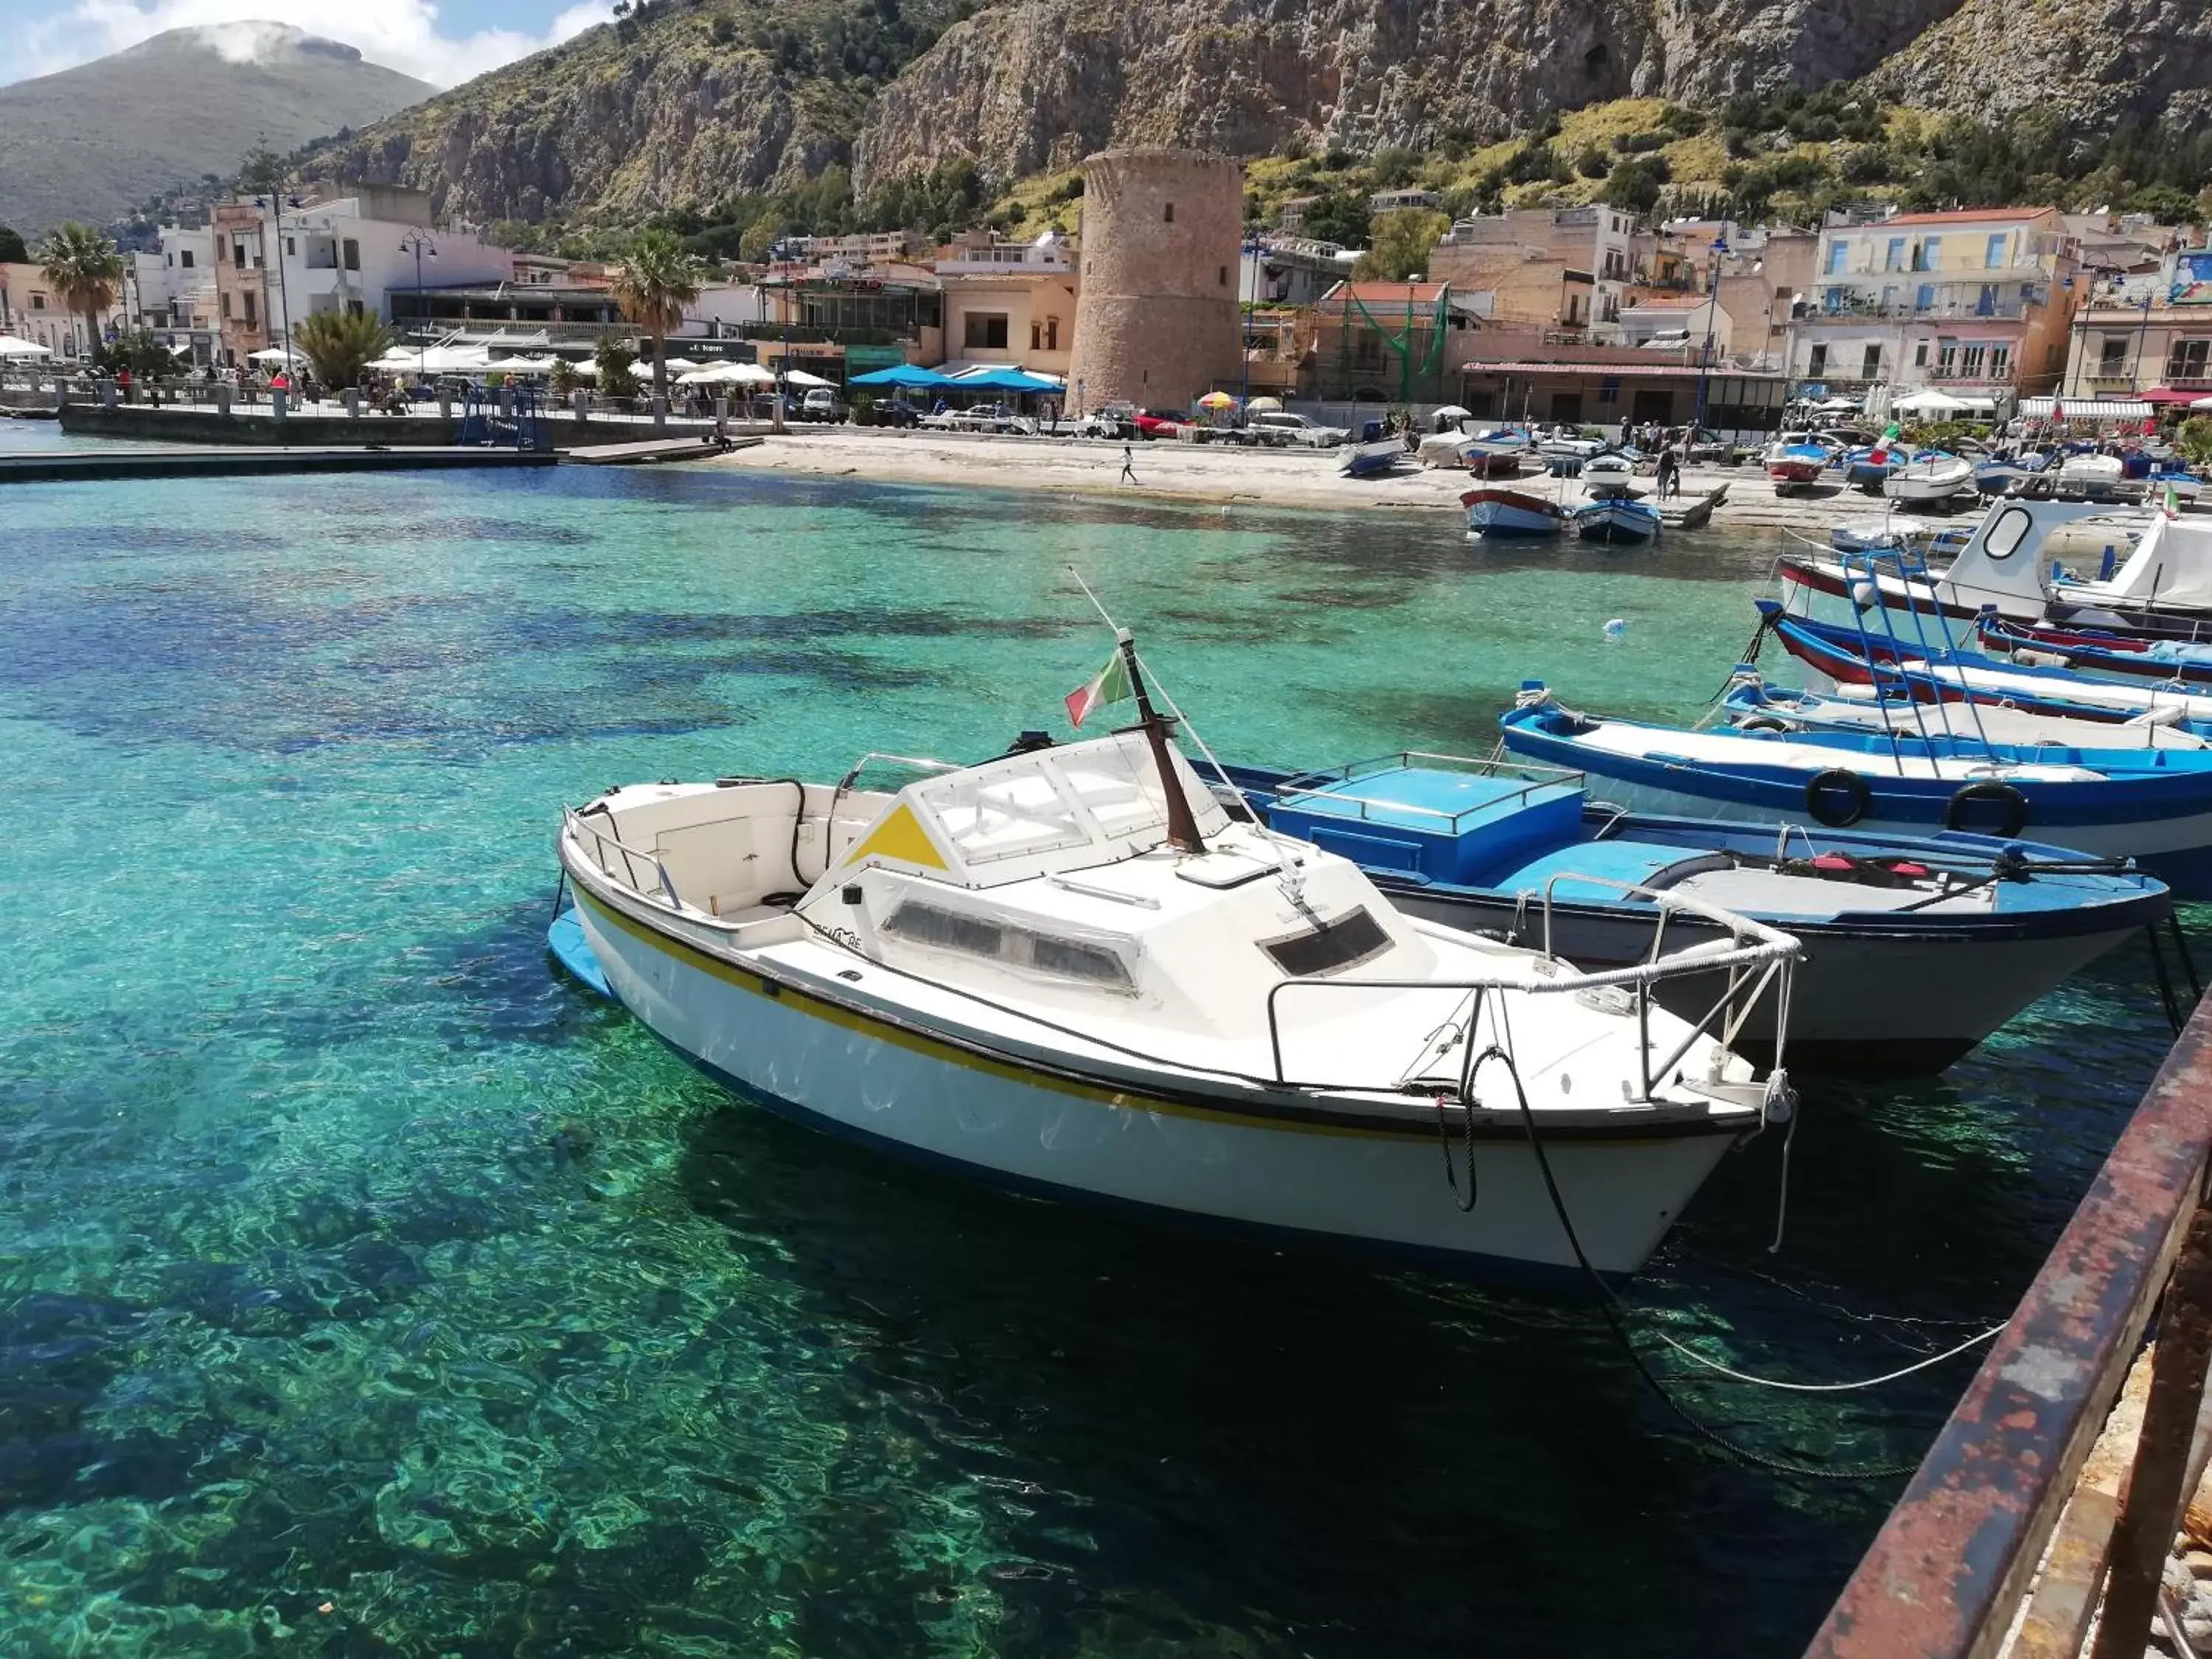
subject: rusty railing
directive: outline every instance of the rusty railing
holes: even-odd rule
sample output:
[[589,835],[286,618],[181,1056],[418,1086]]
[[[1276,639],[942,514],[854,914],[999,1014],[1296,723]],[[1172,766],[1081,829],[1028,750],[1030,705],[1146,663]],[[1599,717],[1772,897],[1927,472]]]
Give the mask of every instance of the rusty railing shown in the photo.
[[[2075,1214],[1815,1636],[1808,1659],[1984,1659],[2013,1639],[2014,1659],[2075,1655],[2103,1596],[2098,1656],[2142,1651],[2187,1481],[2212,1324],[2212,1208],[2203,1202],[2212,1155],[2212,1001],[2192,1016]],[[2132,1474],[2119,1492],[2084,1490],[2070,1512],[2069,1501],[2163,1297],[2159,1347]],[[2012,1628],[2039,1567],[2044,1577],[2016,1636]]]

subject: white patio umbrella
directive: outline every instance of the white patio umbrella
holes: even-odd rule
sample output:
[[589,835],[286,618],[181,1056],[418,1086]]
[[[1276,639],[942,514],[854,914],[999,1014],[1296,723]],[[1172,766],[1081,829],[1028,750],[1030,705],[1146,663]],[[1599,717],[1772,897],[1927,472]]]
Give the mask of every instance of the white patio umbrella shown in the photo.
[[665,359],[665,367],[669,374],[675,375],[695,372],[707,366],[698,362],[678,356],[672,356]]
[[1969,408],[1969,404],[1936,388],[1930,387],[1893,400],[1890,406],[1893,411],[1938,414],[1960,412]]
[[18,337],[0,334],[0,359],[46,357],[52,355],[50,349]]
[[281,364],[291,360],[298,355],[282,347],[272,346],[249,354],[249,360],[255,362]]
[[538,375],[550,374],[555,360],[550,356],[541,358],[523,355],[514,357],[491,361],[485,365],[486,370],[513,375]]
[[[2212,396],[2193,399],[2188,407],[2193,410],[2212,410]],[[0,345],[4,345],[4,342],[0,342]]]
[[678,377],[677,383],[681,386],[708,386],[726,385],[746,386],[773,384],[775,377],[770,371],[756,363],[729,362],[698,368]]
[[781,377],[787,385],[804,388],[816,388],[831,386],[835,382],[801,369],[787,369]]

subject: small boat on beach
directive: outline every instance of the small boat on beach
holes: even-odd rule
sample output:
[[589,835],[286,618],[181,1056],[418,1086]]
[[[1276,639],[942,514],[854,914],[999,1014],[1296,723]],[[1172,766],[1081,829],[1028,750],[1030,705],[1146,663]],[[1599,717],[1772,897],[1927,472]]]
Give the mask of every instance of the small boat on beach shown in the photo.
[[[852,1140],[1012,1191],[1382,1255],[1455,1273],[1585,1294],[1634,1273],[1725,1153],[1778,1112],[1749,1063],[1655,1001],[1668,980],[1694,975],[1727,1004],[1705,1018],[1739,1023],[1759,994],[1783,994],[1799,947],[1784,933],[1685,899],[1681,907],[1721,931],[1716,942],[1601,975],[1402,915],[1351,860],[1231,817],[1174,745],[1125,632],[1105,671],[1068,702],[1073,716],[1134,695],[1139,724],[1100,738],[1031,745],[973,767],[871,756],[835,782],[743,777],[616,787],[563,814],[556,846],[585,948],[618,1002],[684,1057],[747,1097]],[[1474,1151],[1480,1191],[1439,1169],[1438,1141]],[[892,791],[862,785],[884,765],[912,779]]]
[[1339,459],[1339,471],[1346,476],[1356,478],[1369,478],[1387,475],[1410,455],[1403,440],[1394,437],[1367,443],[1347,446]]
[[1589,456],[1582,461],[1579,477],[1585,491],[1593,498],[1626,495],[1632,487],[1634,467],[1631,458],[1615,451]]
[[1803,441],[1777,441],[1767,452],[1764,461],[1777,495],[1814,487],[1832,461],[1832,453],[1824,445]]
[[2119,457],[2091,453],[2069,455],[2060,462],[2055,476],[2057,493],[2064,499],[2112,500],[2124,479],[2124,465]]
[[1844,483],[1873,494],[1881,494],[1885,481],[1905,465],[1905,457],[1899,449],[1867,447],[1849,450],[1841,459]]
[[[1705,924],[1668,911],[1669,895],[1690,896],[1749,915],[1798,939],[1807,950],[1789,1008],[1788,1049],[1795,1067],[1890,1075],[1942,1069],[2071,973],[2169,911],[2165,887],[2140,873],[2090,869],[2068,850],[1954,833],[1905,840],[1801,820],[1786,827],[1630,813],[1593,799],[1578,773],[1427,754],[1405,754],[1301,775],[1232,767],[1231,779],[1271,826],[1358,861],[1391,902],[1411,915],[1559,955],[1588,970],[1641,961],[1658,938],[1705,938]],[[1757,1060],[1775,1037],[1769,1010],[1745,1030],[1741,1048]],[[1674,1012],[1696,1018],[1698,987],[1683,981],[1666,993],[1687,998]]]
[[1936,452],[1923,453],[1888,475],[1881,485],[1883,495],[1903,506],[1937,505],[1973,490],[1973,466],[1964,458]]
[[1575,530],[1583,540],[1614,544],[1638,544],[1656,539],[1662,532],[1663,521],[1659,509],[1647,502],[1619,497],[1592,501],[1571,512]]
[[1486,537],[1542,537],[1559,534],[1567,521],[1567,514],[1557,502],[1522,491],[1492,485],[1465,492],[1462,496],[1470,534]]

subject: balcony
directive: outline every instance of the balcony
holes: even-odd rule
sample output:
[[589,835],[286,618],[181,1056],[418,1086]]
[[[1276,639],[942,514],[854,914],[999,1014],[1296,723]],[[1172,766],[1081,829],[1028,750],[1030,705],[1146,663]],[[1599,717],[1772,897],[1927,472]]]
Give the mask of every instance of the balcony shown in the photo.
[[1063,248],[1040,248],[1024,245],[963,251],[958,258],[938,261],[934,268],[939,275],[1072,275],[1075,269]]

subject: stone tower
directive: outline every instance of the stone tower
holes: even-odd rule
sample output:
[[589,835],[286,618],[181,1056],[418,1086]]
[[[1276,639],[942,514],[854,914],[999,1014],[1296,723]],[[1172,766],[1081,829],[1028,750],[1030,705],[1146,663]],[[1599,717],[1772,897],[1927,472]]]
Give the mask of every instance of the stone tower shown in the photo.
[[1240,247],[1243,213],[1243,167],[1233,159],[1211,153],[1168,148],[1103,151],[1085,160],[1081,218],[1080,278],[1068,389],[1068,407],[1076,413],[1119,400],[1146,407],[1185,408],[1211,389],[1237,390],[1241,374],[1242,331],[1238,312]]

